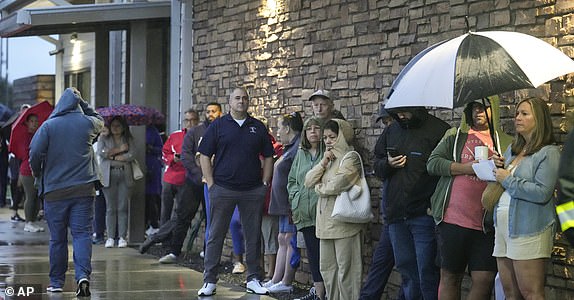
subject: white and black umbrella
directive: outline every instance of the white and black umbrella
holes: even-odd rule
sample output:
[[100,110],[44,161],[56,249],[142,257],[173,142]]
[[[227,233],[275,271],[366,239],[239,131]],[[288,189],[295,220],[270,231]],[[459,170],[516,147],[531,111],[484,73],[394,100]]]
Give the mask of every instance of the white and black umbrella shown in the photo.
[[470,32],[461,36],[432,45],[415,56],[398,75],[390,89],[385,108],[421,106],[450,108],[463,106],[470,101],[505,92],[526,88],[534,88],[550,80],[574,71],[574,61],[558,49],[542,40],[526,34],[501,31],[487,31],[483,32]]

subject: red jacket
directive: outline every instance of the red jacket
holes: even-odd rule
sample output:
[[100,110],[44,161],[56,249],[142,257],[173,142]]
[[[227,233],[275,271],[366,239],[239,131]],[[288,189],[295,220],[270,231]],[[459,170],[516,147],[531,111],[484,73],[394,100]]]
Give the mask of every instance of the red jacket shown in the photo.
[[166,167],[163,179],[165,182],[176,185],[183,185],[185,181],[185,169],[181,161],[175,162],[174,159],[175,154],[181,154],[184,137],[187,130],[184,129],[173,132],[168,138],[164,144],[162,151],[162,159]]

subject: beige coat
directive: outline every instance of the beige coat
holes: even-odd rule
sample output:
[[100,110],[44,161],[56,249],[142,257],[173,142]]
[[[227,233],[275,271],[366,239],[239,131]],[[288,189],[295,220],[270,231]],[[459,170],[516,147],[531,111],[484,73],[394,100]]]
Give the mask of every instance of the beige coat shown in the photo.
[[352,139],[353,133],[349,123],[341,120],[336,120],[339,125],[339,134],[333,150],[337,159],[332,161],[326,169],[319,163],[308,172],[305,179],[305,186],[309,188],[314,186],[319,198],[317,205],[316,230],[316,236],[320,239],[337,239],[350,237],[355,235],[364,229],[364,224],[347,223],[334,220],[331,216],[336,197],[342,192],[349,190],[354,184],[359,184],[362,170],[361,163],[358,156],[353,154],[345,156],[346,153],[354,149],[348,144]]

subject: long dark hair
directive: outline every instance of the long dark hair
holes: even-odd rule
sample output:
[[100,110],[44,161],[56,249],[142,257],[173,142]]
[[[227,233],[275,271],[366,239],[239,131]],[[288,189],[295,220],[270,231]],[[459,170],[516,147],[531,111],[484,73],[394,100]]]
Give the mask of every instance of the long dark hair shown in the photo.
[[552,123],[549,109],[545,101],[539,98],[533,98],[535,97],[525,99],[519,102],[516,107],[518,113],[519,106],[523,103],[528,103],[531,107],[535,123],[531,138],[529,143],[527,143],[523,136],[517,133],[516,134],[511,146],[513,156],[516,155],[524,150],[526,155],[531,155],[538,151],[543,147],[547,145],[554,144],[555,140],[552,131]]
[[[133,137],[129,128],[129,126],[126,120],[126,119],[121,116],[115,116],[110,120],[109,124],[110,130],[112,122],[117,120],[119,122],[123,129],[122,136],[125,140],[125,141],[129,141],[133,139]],[[111,129],[109,135],[111,136]]]

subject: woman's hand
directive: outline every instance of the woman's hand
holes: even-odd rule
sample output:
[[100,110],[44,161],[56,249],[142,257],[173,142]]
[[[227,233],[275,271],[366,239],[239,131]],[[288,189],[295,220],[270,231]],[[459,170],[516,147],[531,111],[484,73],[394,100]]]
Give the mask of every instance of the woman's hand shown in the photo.
[[332,161],[334,161],[336,158],[333,152],[329,148],[324,154],[324,156],[322,160],[321,161],[321,165],[324,167],[322,168],[327,168],[329,163]]
[[489,159],[492,159],[494,163],[497,168],[503,168],[505,160],[503,156],[496,153]]
[[510,175],[510,171],[502,168],[496,168],[493,172],[496,178],[497,182],[501,183]]

